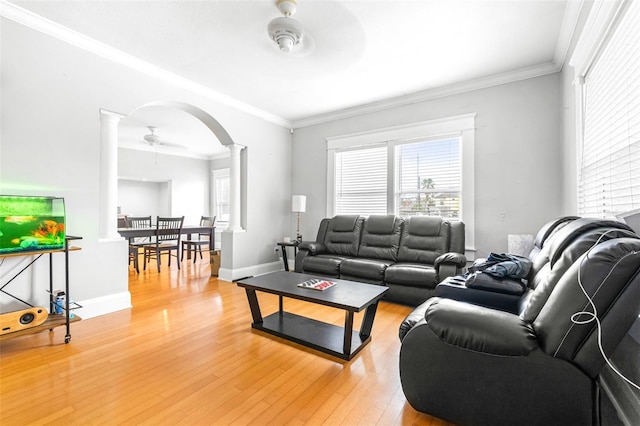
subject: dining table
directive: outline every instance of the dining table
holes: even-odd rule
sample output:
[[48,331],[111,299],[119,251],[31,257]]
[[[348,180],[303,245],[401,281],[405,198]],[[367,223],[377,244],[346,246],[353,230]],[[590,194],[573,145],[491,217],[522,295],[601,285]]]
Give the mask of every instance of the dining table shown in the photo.
[[[209,249],[210,253],[213,253],[215,246],[215,226],[189,225],[183,225],[180,233],[186,235],[187,240],[191,240],[193,234],[209,235]],[[117,228],[117,232],[123,237],[128,239],[132,238],[147,237],[152,237],[156,235],[157,231],[157,226],[152,226],[150,227],[128,228]],[[191,251],[187,249],[187,259],[191,259]],[[213,263],[213,256],[210,256],[210,263]]]

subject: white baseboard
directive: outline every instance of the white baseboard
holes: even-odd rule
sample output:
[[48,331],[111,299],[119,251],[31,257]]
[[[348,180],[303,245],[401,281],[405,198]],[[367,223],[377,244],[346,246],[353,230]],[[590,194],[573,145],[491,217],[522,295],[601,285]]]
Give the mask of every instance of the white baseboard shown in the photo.
[[83,307],[72,311],[83,319],[87,319],[126,309],[130,309],[132,307],[131,300],[131,295],[129,291],[113,294],[76,302]]
[[283,269],[282,262],[277,261],[264,264],[254,265],[249,267],[234,269],[220,268],[219,273],[219,279],[227,281],[232,281],[247,277],[278,271]]

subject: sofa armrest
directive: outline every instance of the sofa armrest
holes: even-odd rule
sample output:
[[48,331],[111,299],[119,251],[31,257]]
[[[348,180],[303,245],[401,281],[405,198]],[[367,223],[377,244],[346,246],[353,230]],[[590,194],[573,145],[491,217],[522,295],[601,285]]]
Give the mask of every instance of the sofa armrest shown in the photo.
[[426,311],[432,302],[432,298],[427,300],[418,306],[404,319],[399,328],[399,338],[401,342],[407,333],[419,322],[424,320],[425,315]]
[[452,252],[451,252],[440,255],[434,262],[434,267],[436,271],[437,282],[440,282],[446,278],[460,274],[466,265],[467,259],[463,254]]
[[525,356],[538,348],[537,340],[531,325],[514,314],[443,298],[435,298],[428,306],[424,315],[427,324],[432,333],[444,343],[455,346],[461,349],[501,356]]
[[463,268],[466,264],[467,260],[465,255],[459,253],[453,252],[449,252],[439,256],[434,262],[434,265],[437,269],[439,265],[443,263],[447,263],[452,264],[459,268]]
[[302,273],[303,269],[302,265],[304,258],[308,256],[312,256],[326,252],[326,248],[324,244],[318,242],[312,241],[302,241],[298,246],[297,253],[295,259],[295,272]]
[[326,251],[325,245],[321,243],[309,241],[304,241],[299,244],[298,249],[300,251],[307,251],[309,255],[315,255],[320,254]]

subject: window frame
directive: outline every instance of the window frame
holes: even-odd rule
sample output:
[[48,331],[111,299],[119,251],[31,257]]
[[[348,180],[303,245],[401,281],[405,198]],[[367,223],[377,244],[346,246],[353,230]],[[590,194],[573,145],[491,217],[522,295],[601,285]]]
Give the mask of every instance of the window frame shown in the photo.
[[[392,150],[394,157],[394,166],[399,165],[398,152],[402,146],[416,144],[420,143],[439,142],[455,139],[457,139],[459,144],[458,148],[460,151],[459,161],[460,173],[460,179],[459,186],[455,189],[462,197],[462,170],[463,168],[461,150],[462,150],[462,136],[457,133],[446,135],[441,135],[426,138],[422,137],[414,139],[396,141],[390,142],[393,145]],[[393,208],[389,209],[391,215],[400,210],[399,206],[397,205],[399,194],[410,192],[413,193],[413,191],[400,191],[399,184],[400,175],[397,169],[394,172],[394,179],[393,183],[394,187],[389,189],[393,192]],[[450,187],[440,187],[432,189],[422,189],[414,191],[427,195],[428,193],[446,192],[450,192]],[[453,220],[462,221],[462,205],[459,211],[460,216]]]
[[[218,208],[218,200],[219,196],[217,193],[217,180],[222,178],[226,178],[230,180],[231,177],[230,168],[223,168],[221,169],[216,169],[212,171],[212,189],[211,193],[212,197],[212,205],[214,214],[216,217],[216,228],[223,229],[227,229],[229,225],[230,219],[225,221],[219,213]],[[226,201],[230,204],[230,199]]]
[[[330,217],[335,215],[335,155],[337,151],[362,147],[368,147],[381,144],[387,144],[387,177],[388,181],[387,188],[393,188],[393,180],[396,172],[393,151],[397,144],[415,140],[431,140],[455,136],[460,137],[461,160],[462,164],[460,220],[465,224],[465,239],[467,251],[475,251],[475,205],[474,182],[475,121],[476,113],[461,115],[361,132],[326,138],[327,146],[327,187],[326,216]],[[394,191],[387,191],[387,212],[393,215]]]
[[581,178],[585,132],[585,105],[586,79],[590,71],[594,67],[632,2],[631,0],[616,0],[612,1],[602,0],[597,0],[593,4],[584,26],[584,30],[580,36],[569,62],[574,71],[574,103],[576,112],[575,121],[575,183],[573,188],[575,196],[575,211],[579,212],[580,204]]

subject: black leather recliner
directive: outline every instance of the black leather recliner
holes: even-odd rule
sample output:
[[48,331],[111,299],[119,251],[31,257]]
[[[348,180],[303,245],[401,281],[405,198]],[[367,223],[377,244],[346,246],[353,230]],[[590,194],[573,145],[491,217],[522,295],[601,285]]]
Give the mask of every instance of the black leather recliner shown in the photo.
[[[601,335],[604,354],[611,354],[640,313],[640,239],[631,232],[614,227],[610,233],[599,231],[594,227],[559,250],[564,242],[558,239],[553,243],[558,246],[549,260],[537,274],[538,286],[527,298],[523,298],[518,314],[506,312],[456,300],[437,297],[430,299],[409,315],[401,327],[400,375],[403,390],[408,401],[415,409],[461,425],[505,424],[550,425],[586,425],[599,423],[599,386],[597,377],[605,362],[598,343]],[[631,235],[607,240],[607,236],[624,233]],[[599,323],[592,316],[581,312],[596,314]]]
[[[557,219],[542,227],[536,238],[536,243],[528,257],[532,263],[531,268],[524,285],[520,280],[491,278],[489,274],[483,274],[487,279],[468,282],[466,276],[450,277],[437,285],[436,296],[454,299],[515,313],[521,311],[522,307],[537,289],[541,282],[548,286],[549,280],[562,274],[574,259],[590,248],[600,237],[604,240],[634,235],[633,230],[627,225],[618,221],[587,218],[566,217]],[[573,247],[568,258],[564,258],[564,263],[557,262],[566,248]]]

